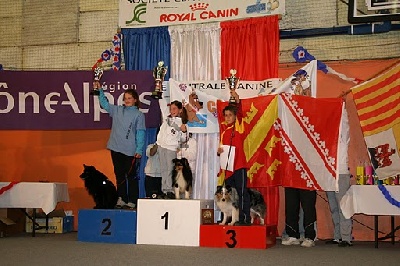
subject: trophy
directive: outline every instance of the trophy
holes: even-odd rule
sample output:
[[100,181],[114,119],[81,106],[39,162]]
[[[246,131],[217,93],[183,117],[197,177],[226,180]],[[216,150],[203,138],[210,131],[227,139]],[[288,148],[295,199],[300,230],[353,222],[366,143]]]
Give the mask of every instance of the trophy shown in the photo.
[[[236,90],[239,84],[239,78],[235,76],[237,72],[236,69],[231,69],[230,72],[231,76],[227,78],[226,79],[227,82],[229,86],[230,91],[232,92]],[[230,104],[236,104],[236,100],[234,96],[232,95],[231,94],[229,101]]]
[[101,87],[100,80],[103,74],[103,69],[100,67],[96,67],[94,70],[94,75],[93,88],[90,93],[90,95],[99,95],[99,90]]
[[155,90],[153,91],[151,96],[155,99],[161,99],[162,97],[162,83],[164,80],[165,76],[167,72],[167,67],[165,66],[163,61],[159,61],[157,65],[154,69],[153,72],[153,76],[155,80]]

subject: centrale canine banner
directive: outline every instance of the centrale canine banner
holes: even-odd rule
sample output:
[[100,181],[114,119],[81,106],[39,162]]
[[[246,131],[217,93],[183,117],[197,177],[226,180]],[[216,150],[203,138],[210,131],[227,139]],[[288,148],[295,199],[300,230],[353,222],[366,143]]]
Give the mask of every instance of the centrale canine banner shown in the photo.
[[[98,129],[108,129],[111,125],[111,120],[107,112],[99,106],[98,96],[89,95],[92,88],[93,72],[89,71],[0,71],[0,114],[1,120],[0,129],[5,130],[75,130]],[[138,92],[141,103],[140,109],[145,115],[147,127],[158,127],[160,123],[160,110],[158,101],[150,97],[151,93],[154,89],[154,79],[151,71],[105,71],[101,81],[103,88],[110,103],[119,105],[123,104],[123,94],[126,89],[134,89]]]

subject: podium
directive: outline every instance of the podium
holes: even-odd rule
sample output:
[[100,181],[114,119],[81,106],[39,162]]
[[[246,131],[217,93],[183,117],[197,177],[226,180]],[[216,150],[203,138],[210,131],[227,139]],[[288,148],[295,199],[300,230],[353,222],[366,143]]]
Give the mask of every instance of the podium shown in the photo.
[[200,227],[202,223],[202,210],[207,209],[213,209],[214,204],[214,200],[184,200],[146,199],[138,199],[138,205],[137,228],[137,244],[169,245],[176,246],[199,246],[200,236]]
[[277,229],[276,225],[262,225],[240,226],[231,226],[214,224],[216,225],[200,225],[200,247],[207,247],[230,248],[240,248],[265,249],[274,246],[276,242]]
[[137,214],[136,211],[128,210],[122,210],[116,209],[112,210],[94,209],[81,209],[78,214],[78,240],[84,242],[99,242],[112,243],[135,244],[136,240]]

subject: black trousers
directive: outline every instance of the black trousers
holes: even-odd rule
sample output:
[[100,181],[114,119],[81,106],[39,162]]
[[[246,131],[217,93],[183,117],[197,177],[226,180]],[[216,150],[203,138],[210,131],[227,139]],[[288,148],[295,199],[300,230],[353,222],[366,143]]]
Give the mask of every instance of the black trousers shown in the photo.
[[239,222],[246,222],[250,223],[251,222],[250,211],[250,198],[247,187],[247,172],[245,168],[242,168],[235,171],[234,171],[233,175],[228,178],[225,180],[225,184],[235,188],[237,191],[239,198]]
[[316,235],[314,224],[316,220],[316,191],[312,190],[308,190],[295,188],[285,188],[285,217],[286,215],[285,224],[286,222],[285,229],[289,237],[300,238],[298,220],[299,222],[299,217],[300,203],[304,213],[304,220],[305,238],[313,240],[315,239]]
[[119,152],[111,151],[111,155],[114,168],[114,172],[116,177],[117,186],[117,190],[118,196],[122,198],[123,201],[127,203],[130,202],[137,204],[137,200],[139,195],[138,178],[128,174],[133,166],[132,164],[135,156],[128,156]]
[[146,197],[151,198],[153,194],[157,195],[161,195],[162,193],[161,185],[162,183],[162,178],[160,177],[154,177],[146,175],[145,179],[145,183]]

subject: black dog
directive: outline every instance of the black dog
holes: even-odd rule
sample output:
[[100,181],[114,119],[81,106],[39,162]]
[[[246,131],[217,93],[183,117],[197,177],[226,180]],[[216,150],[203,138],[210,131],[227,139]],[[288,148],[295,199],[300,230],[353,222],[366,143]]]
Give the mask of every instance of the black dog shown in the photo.
[[84,170],[80,177],[85,181],[85,187],[88,192],[93,198],[96,204],[94,209],[114,209],[118,199],[117,191],[115,186],[104,174],[97,170],[94,166],[90,166],[84,165]]
[[180,198],[180,193],[184,193],[185,195],[185,199],[189,199],[190,197],[190,190],[192,189],[192,185],[193,179],[191,168],[190,168],[188,160],[185,158],[180,158],[182,159],[175,158],[177,159],[173,159],[174,167],[172,173],[172,185],[174,188],[175,196],[176,200]]

